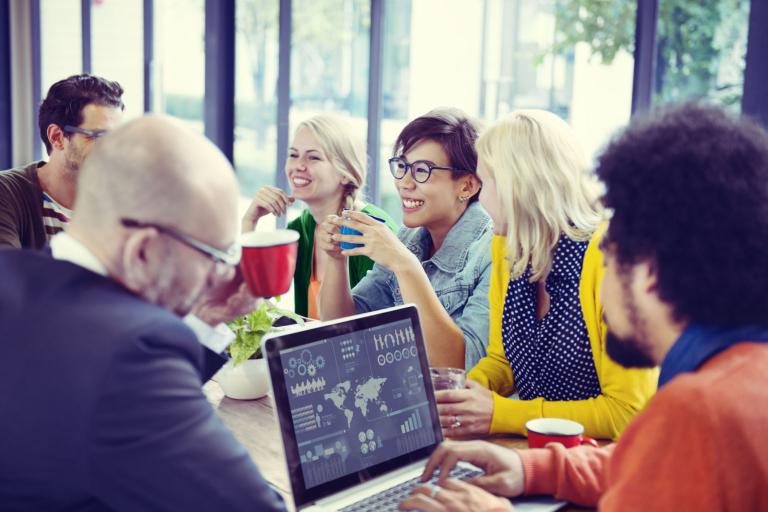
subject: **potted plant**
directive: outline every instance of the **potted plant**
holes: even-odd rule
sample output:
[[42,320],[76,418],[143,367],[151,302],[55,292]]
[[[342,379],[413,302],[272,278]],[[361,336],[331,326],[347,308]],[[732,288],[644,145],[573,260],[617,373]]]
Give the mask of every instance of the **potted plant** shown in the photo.
[[236,319],[228,324],[235,334],[236,338],[230,345],[228,349],[230,358],[217,375],[217,380],[226,396],[236,399],[255,399],[266,395],[269,385],[268,369],[261,353],[261,341],[264,335],[278,329],[276,324],[295,323],[303,325],[303,319],[294,313],[277,307],[270,302],[265,300],[260,305],[258,309],[245,316]]

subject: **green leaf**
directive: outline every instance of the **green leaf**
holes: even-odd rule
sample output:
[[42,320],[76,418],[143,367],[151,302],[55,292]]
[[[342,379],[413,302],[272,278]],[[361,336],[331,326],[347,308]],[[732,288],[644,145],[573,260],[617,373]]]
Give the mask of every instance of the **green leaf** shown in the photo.
[[235,339],[230,345],[228,349],[234,365],[238,365],[244,361],[253,357],[261,357],[260,349],[263,336],[268,333],[277,330],[272,326],[276,320],[284,316],[292,319],[302,326],[304,323],[303,318],[290,311],[279,308],[267,301],[263,301],[258,309],[245,316],[232,320],[228,325],[235,335]]

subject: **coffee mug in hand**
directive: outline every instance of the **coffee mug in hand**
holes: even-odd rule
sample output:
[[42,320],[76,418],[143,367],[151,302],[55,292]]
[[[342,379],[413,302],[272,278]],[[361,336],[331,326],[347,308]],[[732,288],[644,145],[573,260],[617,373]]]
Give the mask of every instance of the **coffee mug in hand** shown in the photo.
[[[341,226],[340,234],[345,235],[355,235],[359,236],[363,234],[359,231],[345,226]],[[340,245],[341,249],[347,250],[348,249],[352,249],[358,247],[363,247],[363,244],[359,244],[348,242],[341,242]],[[384,223],[386,221],[384,219],[377,217],[373,215],[367,214],[370,217],[380,222]],[[348,217],[345,217],[343,212],[342,217],[348,220]]]
[[251,293],[257,297],[272,297],[283,294],[289,290],[295,269],[297,256],[299,234],[295,231],[286,229],[269,232],[251,232],[241,235],[240,240],[242,247],[241,267],[243,275]]
[[441,390],[464,389],[466,385],[466,374],[465,370],[460,368],[440,367],[430,367],[430,375],[433,385],[434,390]]
[[543,448],[547,443],[554,442],[562,444],[567,448],[578,446],[584,444],[589,444],[595,447],[599,447],[598,443],[593,439],[589,437],[583,436],[584,428],[580,423],[566,419],[554,418],[538,418],[526,422],[526,429],[528,433],[528,444],[530,448]]

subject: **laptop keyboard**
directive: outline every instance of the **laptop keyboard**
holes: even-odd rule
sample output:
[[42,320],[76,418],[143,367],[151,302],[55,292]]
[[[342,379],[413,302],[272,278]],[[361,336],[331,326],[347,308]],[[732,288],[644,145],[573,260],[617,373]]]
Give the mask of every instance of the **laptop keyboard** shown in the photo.
[[[410,495],[414,488],[418,486],[437,482],[437,476],[436,475],[426,482],[420,482],[420,476],[403,482],[399,484],[353,504],[339,510],[339,512],[389,511],[395,511],[403,500]],[[465,480],[484,474],[481,470],[455,466],[451,472],[450,477],[458,479]]]

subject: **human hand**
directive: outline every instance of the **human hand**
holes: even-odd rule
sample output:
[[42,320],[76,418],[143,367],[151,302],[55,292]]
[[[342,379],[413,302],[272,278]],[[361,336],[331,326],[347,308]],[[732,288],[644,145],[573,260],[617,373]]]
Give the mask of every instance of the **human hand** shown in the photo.
[[366,256],[396,274],[401,270],[418,263],[414,254],[404,246],[393,232],[383,223],[362,212],[349,210],[344,212],[344,217],[335,217],[332,222],[338,227],[344,226],[359,231],[362,235],[343,235],[338,233],[333,236],[334,242],[346,242],[363,245],[355,248],[342,250],[341,254],[345,256],[355,256],[359,255]]
[[444,430],[445,435],[449,437],[458,437],[472,435],[485,435],[489,433],[493,412],[493,396],[490,390],[468,378],[466,388],[457,390],[437,390],[435,393],[441,426]]
[[283,215],[286,213],[288,206],[294,203],[295,199],[276,187],[269,186],[265,186],[258,190],[242,219],[241,230],[243,233],[253,231],[259,219],[268,213],[271,213],[276,216]]
[[455,479],[446,479],[440,487],[432,484],[417,487],[410,496],[400,504],[400,510],[406,510],[413,509],[431,512],[456,511],[480,511],[484,512],[491,511],[512,511],[513,507],[508,499],[497,497],[474,485]]
[[329,215],[319,224],[316,232],[315,241],[316,247],[335,259],[339,260],[345,257],[342,253],[339,243],[332,238],[339,233],[338,223],[340,218],[336,215]]
[[200,319],[210,325],[217,325],[222,322],[227,322],[233,319],[247,314],[257,309],[261,300],[251,294],[244,280],[240,268],[236,267],[229,279],[222,280],[210,289],[198,300],[191,312]]
[[521,460],[516,451],[488,442],[476,440],[477,441],[444,441],[433,453],[426,465],[421,477],[422,481],[426,481],[430,479],[435,471],[439,471],[437,483],[442,485],[448,478],[450,472],[456,465],[460,461],[468,462],[483,470],[485,474],[467,481],[497,495],[512,497],[522,494],[524,489],[524,474]]

